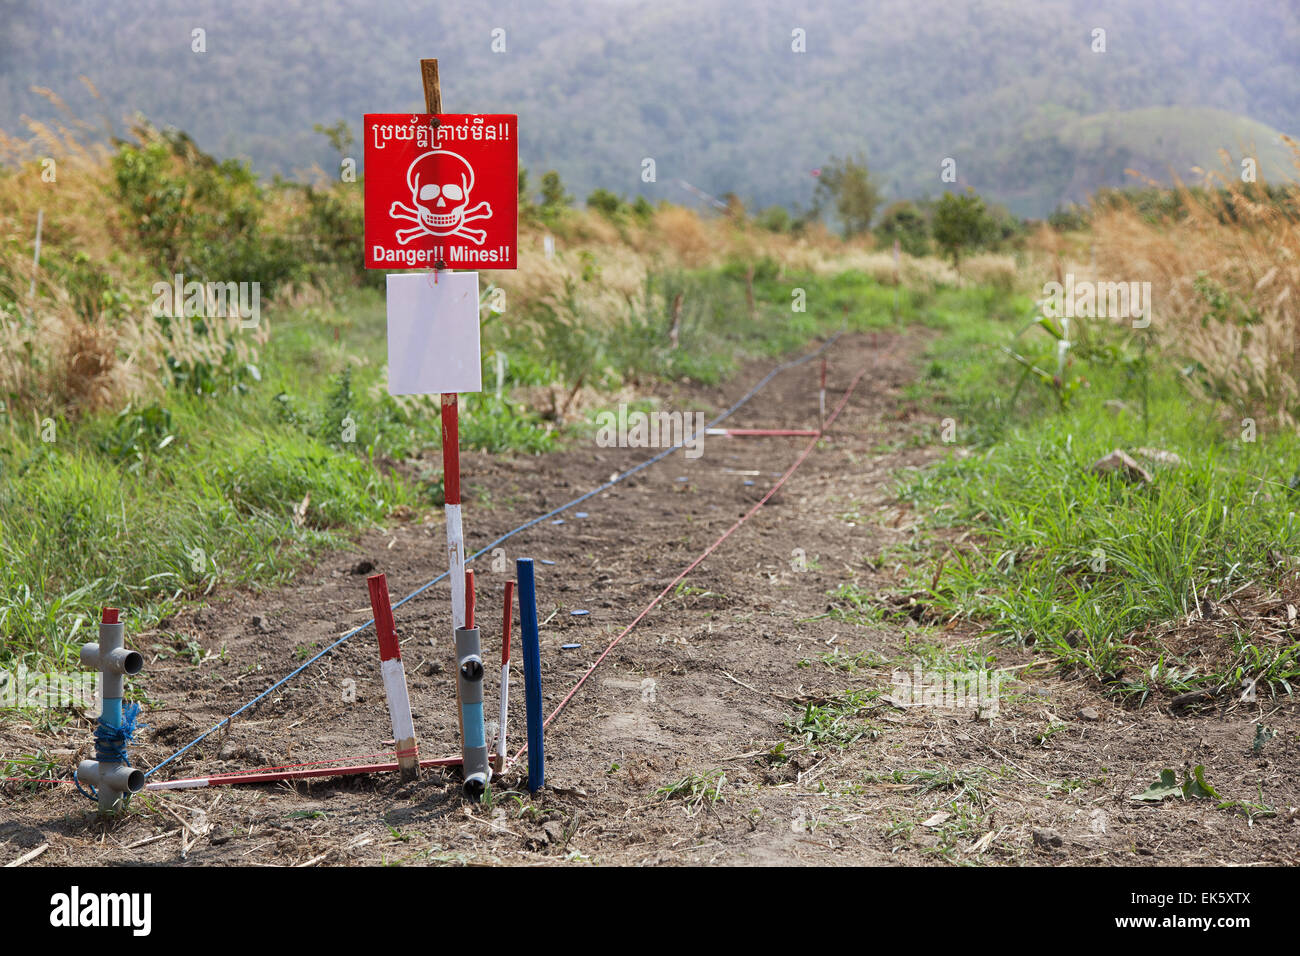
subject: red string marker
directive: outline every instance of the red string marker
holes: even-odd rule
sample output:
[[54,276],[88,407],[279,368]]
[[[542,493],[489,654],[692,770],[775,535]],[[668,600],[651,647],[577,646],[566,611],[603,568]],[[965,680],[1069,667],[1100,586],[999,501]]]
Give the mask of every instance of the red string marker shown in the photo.
[[[818,439],[809,442],[767,493],[687,566],[654,597],[624,629],[610,641],[602,652],[580,677],[544,720],[538,734],[539,741],[542,732],[554,722],[594,672],[619,643],[640,624],[661,601],[691,572],[702,563],[771,499],[817,447]],[[828,418],[826,424],[831,425],[842,412],[859,383],[870,369],[865,367],[850,383],[841,399]],[[505,764],[507,769],[529,752],[529,745],[524,745]],[[523,611],[521,606],[521,625]]]

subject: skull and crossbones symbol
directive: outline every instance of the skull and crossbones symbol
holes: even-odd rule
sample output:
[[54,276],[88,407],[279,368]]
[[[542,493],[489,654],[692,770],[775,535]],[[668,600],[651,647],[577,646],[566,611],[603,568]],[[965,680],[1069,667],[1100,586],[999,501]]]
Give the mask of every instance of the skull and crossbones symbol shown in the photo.
[[417,156],[408,169],[407,184],[411,192],[412,208],[395,201],[390,208],[390,217],[417,223],[413,228],[397,230],[395,234],[398,243],[403,245],[419,236],[428,235],[440,237],[459,236],[481,245],[487,236],[485,231],[466,227],[467,222],[490,218],[492,211],[489,203],[481,202],[469,207],[470,195],[474,185],[474,172],[468,162],[458,154],[444,149],[435,149]]

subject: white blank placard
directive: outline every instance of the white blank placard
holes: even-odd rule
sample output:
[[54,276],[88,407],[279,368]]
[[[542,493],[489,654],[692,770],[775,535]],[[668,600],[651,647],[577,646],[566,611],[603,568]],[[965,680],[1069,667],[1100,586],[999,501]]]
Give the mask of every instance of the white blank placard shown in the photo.
[[478,276],[476,272],[439,272],[436,284],[432,273],[387,275],[388,390],[392,395],[466,392],[477,392],[482,390],[480,350]]

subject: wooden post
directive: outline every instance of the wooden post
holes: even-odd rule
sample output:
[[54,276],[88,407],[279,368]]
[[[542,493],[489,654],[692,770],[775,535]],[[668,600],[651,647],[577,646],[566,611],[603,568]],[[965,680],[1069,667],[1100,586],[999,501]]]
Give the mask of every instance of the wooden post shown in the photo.
[[[441,407],[446,529],[452,602],[452,630],[453,670],[455,666],[455,632],[466,625],[465,554],[461,509],[458,427],[458,397],[456,393],[443,393]],[[437,115],[443,112],[438,63],[437,58],[424,58],[420,60],[426,111],[434,116],[434,135],[431,141],[436,146]],[[457,680],[456,716],[460,738],[464,741],[462,706],[460,688]],[[435,264],[434,276],[436,281],[437,271],[446,265],[441,260]]]
[[443,113],[440,86],[438,60],[435,58],[422,58],[420,62],[426,108],[426,112],[436,115]]
[[678,292],[675,296],[672,305],[672,319],[669,333],[671,349],[676,349],[679,344],[679,340],[681,313],[683,298],[683,292]]
[[34,298],[36,293],[37,281],[39,270],[42,238],[43,216],[43,208],[38,210],[38,218],[35,235],[33,269],[33,273],[29,290],[29,298]]
[[894,273],[894,318],[897,323],[899,317],[899,289],[901,280],[900,273],[900,241],[895,239],[893,245]]

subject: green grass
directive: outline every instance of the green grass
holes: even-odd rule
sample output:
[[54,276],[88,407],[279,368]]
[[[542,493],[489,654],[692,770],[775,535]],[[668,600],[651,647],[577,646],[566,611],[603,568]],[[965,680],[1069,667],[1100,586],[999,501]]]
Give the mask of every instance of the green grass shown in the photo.
[[[954,455],[906,479],[900,493],[925,516],[932,558],[917,568],[912,585],[926,592],[934,614],[970,619],[1001,640],[1031,644],[1141,699],[1157,688],[1174,691],[1262,675],[1261,692],[1287,692],[1300,671],[1300,643],[1258,648],[1246,634],[1216,639],[1220,646],[1203,648],[1212,666],[1198,658],[1185,661],[1148,641],[1148,627],[1186,616],[1205,597],[1217,602],[1250,583],[1267,588],[1282,577],[1269,553],[1295,554],[1300,530],[1295,515],[1300,498],[1288,483],[1300,470],[1300,439],[1258,421],[1255,441],[1244,440],[1242,422],[1193,397],[1182,381],[1176,355],[1151,352],[1144,371],[1141,346],[1116,334],[1096,332],[1075,348],[1061,390],[1036,378],[998,348],[1008,345],[1043,369],[1055,370],[1055,340],[1037,327],[1025,331],[1025,302],[1010,301],[984,315],[957,312],[945,315],[946,333],[930,352],[928,369],[912,392],[955,425]],[[1147,466],[1156,479],[1149,487],[1089,472],[1089,464],[1113,450],[1145,447],[1175,452],[1182,467]],[[946,529],[976,532],[958,544]]]
[[876,736],[880,728],[860,718],[876,709],[881,692],[873,690],[856,690],[824,700],[807,702],[798,717],[786,722],[786,727],[813,748],[823,745],[845,749],[863,738]]
[[[338,532],[381,520],[397,505],[416,503],[412,488],[378,473],[363,457],[339,451],[289,428],[234,420],[231,411],[202,402],[181,400],[174,409],[178,439],[133,472],[98,451],[89,439],[96,423],[64,431],[52,446],[12,434],[2,465],[9,474],[0,491],[0,629],[6,637],[0,663],[8,665],[23,657],[33,670],[50,663],[75,669],[75,644],[93,632],[99,606],[125,607],[127,628],[134,632],[154,625],[186,600],[207,594],[219,585],[270,585],[283,580],[307,553],[338,540]],[[294,510],[310,494],[310,503],[298,521]]]
[[[220,395],[196,396],[174,387],[153,401],[73,422],[57,421],[53,443],[44,441],[36,421],[0,414],[0,668],[24,664],[33,670],[76,669],[76,647],[94,631],[100,606],[121,606],[129,634],[154,627],[181,608],[231,586],[270,587],[286,581],[308,556],[343,543],[358,530],[385,521],[398,508],[416,512],[442,505],[438,396],[391,398],[384,387],[385,309],[380,293],[361,289],[325,306],[266,316],[271,332],[253,373]],[[543,453],[583,433],[585,425],[562,429],[546,413],[514,397],[523,387],[578,380],[602,388],[666,380],[722,381],[750,357],[781,355],[804,347],[810,338],[837,329],[892,325],[893,293],[862,276],[782,276],[767,262],[756,273],[757,315],[749,316],[742,267],[654,276],[648,301],[617,322],[598,323],[559,304],[523,318],[491,315],[483,321],[484,392],[462,397],[461,446],[495,452]],[[682,290],[684,307],[679,349],[668,349],[668,301]],[[790,311],[793,287],[806,289],[807,312]],[[497,395],[497,356],[502,355],[502,389]],[[921,300],[902,295],[908,309]]]
[[687,807],[688,815],[693,815],[706,803],[711,807],[725,800],[722,791],[727,779],[725,773],[720,769],[713,769],[703,773],[693,773],[670,784],[657,788],[653,794],[662,801],[677,800],[682,801]]

